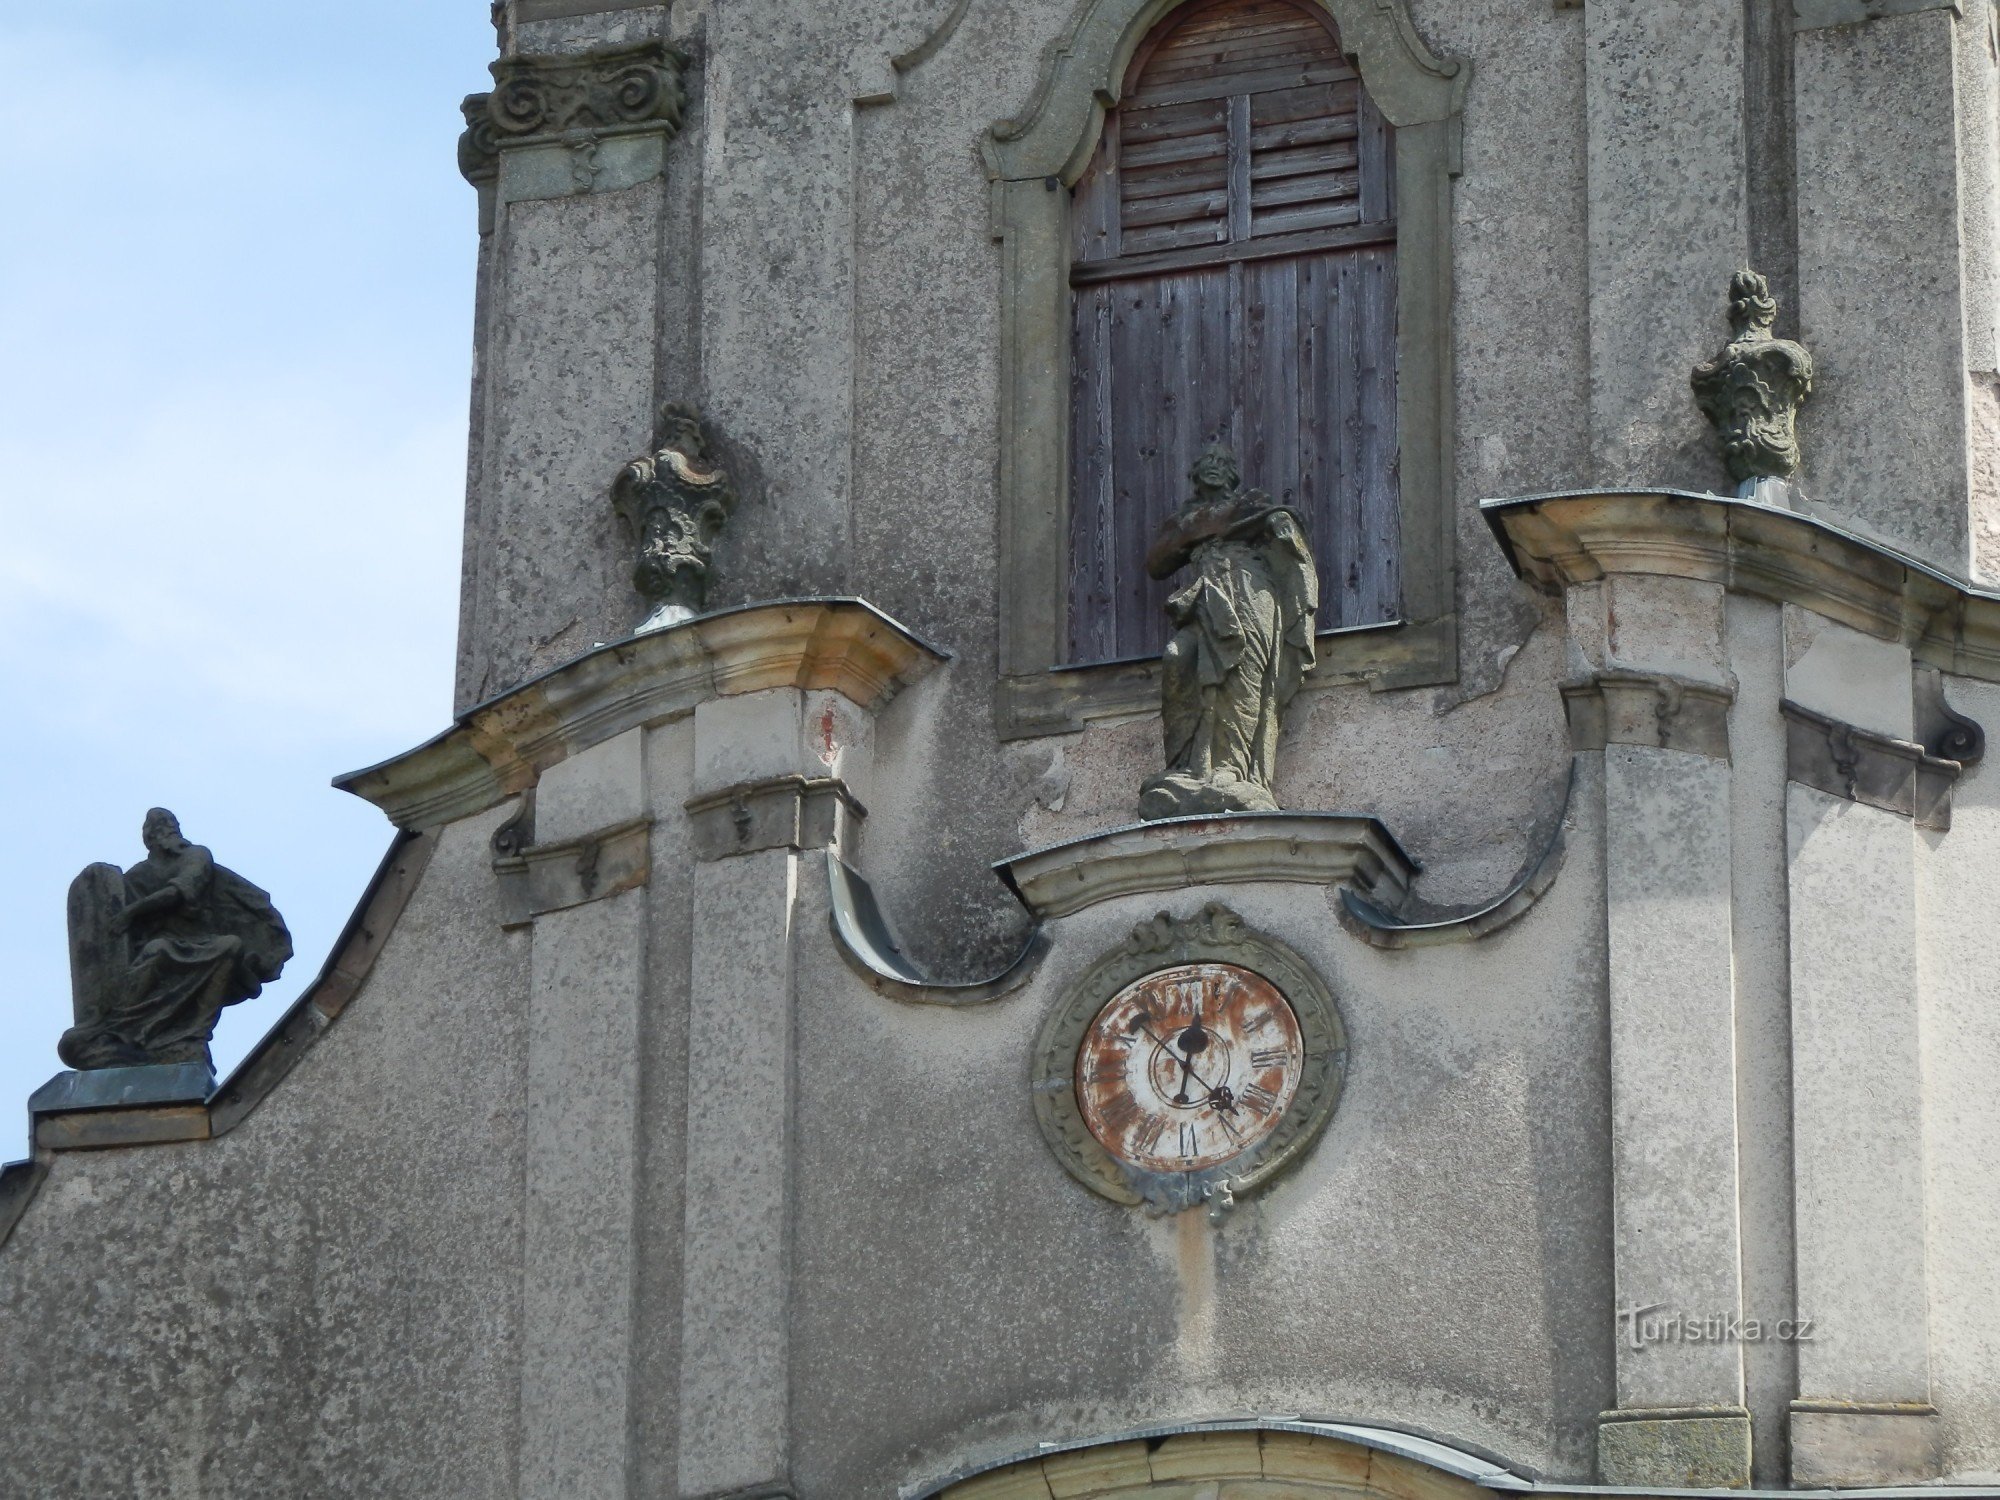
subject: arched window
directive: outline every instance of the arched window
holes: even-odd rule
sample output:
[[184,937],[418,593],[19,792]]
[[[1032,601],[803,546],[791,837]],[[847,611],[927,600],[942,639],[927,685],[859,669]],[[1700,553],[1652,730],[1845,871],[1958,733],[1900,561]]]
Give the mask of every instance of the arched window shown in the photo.
[[1402,687],[1451,682],[1457,675],[1451,277],[1452,192],[1470,64],[1429,52],[1401,0],[1079,0],[1032,97],[983,141],[1000,262],[997,730],[1007,738],[1076,731],[1092,721],[1158,711],[1165,586],[1146,578],[1141,563],[1155,527],[1186,494],[1186,470],[1204,442],[1218,437],[1236,447],[1246,479],[1306,513],[1322,571],[1323,632],[1314,680]]
[[1148,578],[1143,558],[1164,517],[1183,500],[1189,465],[1209,441],[1235,448],[1246,481],[1306,516],[1322,581],[1322,631],[1398,619],[1397,313],[1394,137],[1347,58],[1326,11],[1294,0],[1197,0],[1173,12],[1141,45],[1072,201],[1067,658],[1076,664],[1157,655],[1165,639],[1164,601],[1173,584]]

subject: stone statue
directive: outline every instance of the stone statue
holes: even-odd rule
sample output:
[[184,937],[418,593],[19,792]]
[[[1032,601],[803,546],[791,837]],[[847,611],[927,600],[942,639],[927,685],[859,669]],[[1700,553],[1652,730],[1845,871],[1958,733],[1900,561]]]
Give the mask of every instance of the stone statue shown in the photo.
[[1776,338],[1772,330],[1778,307],[1763,276],[1745,269],[1731,278],[1729,311],[1734,336],[1715,359],[1696,367],[1690,379],[1700,408],[1716,428],[1724,461],[1741,497],[1789,502],[1789,481],[1801,462],[1795,427],[1796,411],[1811,392],[1814,370],[1811,354],[1797,342]]
[[70,886],[68,905],[75,1025],[59,1040],[58,1053],[71,1068],[83,1069],[197,1062],[212,1067],[208,1045],[222,1008],[259,995],[263,984],[276,979],[293,952],[290,933],[265,892],[215,862],[207,849],[187,842],[173,813],[156,807],[146,815],[142,831],[148,857],[127,871],[102,863],[88,866]]
[[656,431],[654,452],[625,466],[612,485],[612,501],[639,549],[632,581],[653,607],[634,633],[658,630],[694,617],[704,605],[713,546],[737,499],[726,471],[711,463],[703,424],[690,408],[672,405],[663,408]]
[[1318,577],[1300,515],[1259,491],[1242,489],[1235,457],[1223,444],[1208,447],[1190,471],[1195,493],[1163,526],[1146,560],[1150,575],[1161,579],[1192,562],[1196,577],[1166,602],[1174,632],[1163,654],[1163,712],[1167,769],[1142,787],[1139,816],[1148,820],[1180,815],[1276,810],[1271,781],[1281,715],[1313,663]]

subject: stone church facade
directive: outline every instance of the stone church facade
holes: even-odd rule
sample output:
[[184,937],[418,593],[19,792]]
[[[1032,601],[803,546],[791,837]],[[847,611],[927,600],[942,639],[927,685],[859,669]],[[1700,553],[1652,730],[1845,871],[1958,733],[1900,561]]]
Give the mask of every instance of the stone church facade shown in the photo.
[[[12,1495],[1277,1500],[1281,1497],[1809,1491],[2000,1494],[1999,787],[1981,752],[2000,711],[2000,85],[1986,0],[506,0],[491,88],[465,101],[480,250],[457,708],[440,736],[337,783],[384,810],[395,842],[320,977],[232,1077],[113,1088],[92,1056],[35,1096],[33,1157],[0,1173],[0,1492]],[[1222,522],[1168,557],[1196,467]]]

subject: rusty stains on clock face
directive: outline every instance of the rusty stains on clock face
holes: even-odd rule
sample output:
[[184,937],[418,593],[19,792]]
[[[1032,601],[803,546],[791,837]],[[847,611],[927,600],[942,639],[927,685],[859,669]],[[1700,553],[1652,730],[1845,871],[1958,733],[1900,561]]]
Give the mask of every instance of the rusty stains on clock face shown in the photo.
[[1212,903],[1190,918],[1162,914],[1135,927],[1130,937],[1075,980],[1046,1015],[1037,1036],[1031,1072],[1036,1119],[1049,1146],[1073,1178],[1104,1197],[1154,1213],[1173,1213],[1206,1204],[1212,1214],[1257,1190],[1305,1153],[1332,1117],[1341,1094],[1348,1056],[1346,1030],[1330,986],[1302,955],[1274,937],[1255,931],[1230,909]]
[[1076,1083],[1079,1107],[1088,1130],[1112,1157],[1144,1172],[1195,1172],[1224,1163],[1269,1138],[1298,1089],[1303,1056],[1299,1025],[1290,1004],[1267,979],[1232,964],[1200,963],[1149,974],[1119,992],[1095,1017],[1078,1052]]

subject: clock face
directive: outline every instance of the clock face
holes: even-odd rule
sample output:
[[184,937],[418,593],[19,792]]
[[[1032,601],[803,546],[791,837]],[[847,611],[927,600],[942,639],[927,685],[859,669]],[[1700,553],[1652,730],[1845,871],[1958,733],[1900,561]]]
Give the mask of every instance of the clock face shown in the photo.
[[1124,987],[1101,1009],[1086,1030],[1076,1058],[1075,1093],[1085,1126],[1113,1159],[1153,1174],[1198,1172],[1228,1160],[1266,1140],[1277,1127],[1300,1085],[1304,1051],[1298,1017],[1274,984],[1245,969],[1221,963],[1196,963],[1153,972]]

